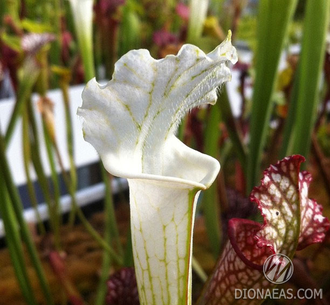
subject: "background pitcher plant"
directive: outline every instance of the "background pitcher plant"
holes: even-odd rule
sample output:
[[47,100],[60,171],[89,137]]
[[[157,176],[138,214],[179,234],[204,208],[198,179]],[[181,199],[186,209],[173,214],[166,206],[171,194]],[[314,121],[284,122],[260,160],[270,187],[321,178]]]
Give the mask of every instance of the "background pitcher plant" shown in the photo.
[[[322,242],[329,227],[329,220],[322,215],[322,207],[313,200],[308,198],[308,190],[312,175],[305,171],[299,171],[304,158],[298,154],[284,159],[269,167],[265,172],[260,186],[254,188],[251,193],[250,200],[257,203],[264,220],[263,224],[251,220],[234,218],[229,221],[228,235],[229,239],[213,273],[205,287],[198,304],[235,304],[235,289],[272,290],[275,286],[263,276],[263,265],[268,257],[274,254],[285,255],[292,259],[296,250],[301,250],[313,243]],[[265,300],[257,298],[237,300],[238,304],[260,304]]]

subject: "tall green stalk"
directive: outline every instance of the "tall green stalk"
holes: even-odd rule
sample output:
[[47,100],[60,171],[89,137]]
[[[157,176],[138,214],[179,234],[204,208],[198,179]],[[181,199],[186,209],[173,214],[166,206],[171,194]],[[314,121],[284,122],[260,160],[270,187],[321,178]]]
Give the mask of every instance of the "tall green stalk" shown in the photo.
[[[48,211],[51,211],[54,204],[54,198],[49,186],[48,179],[45,173],[44,167],[41,161],[40,148],[40,141],[36,123],[35,115],[34,114],[31,100],[27,105],[27,111],[29,118],[29,122],[31,130],[30,137],[30,141],[31,151],[34,151],[31,155],[32,162],[38,178],[38,181],[42,190],[48,209]],[[49,212],[49,217],[52,231],[54,234],[54,239],[56,248],[60,250],[60,240],[58,222],[56,219],[59,215]]]
[[258,44],[255,56],[256,64],[255,66],[256,76],[254,84],[253,101],[251,115],[250,140],[247,176],[247,194],[251,191],[252,187],[257,184],[259,177],[260,179],[261,169],[260,164],[268,130],[270,117],[273,104],[272,97],[276,81],[277,71],[280,58],[286,38],[289,24],[294,12],[296,6],[297,0],[260,0],[259,4],[257,36],[257,40]]
[[[109,181],[106,185],[105,198],[105,222],[104,239],[106,243],[110,244],[112,239],[111,234],[113,224],[116,225],[116,222],[113,216],[114,216],[112,197],[111,186],[111,180],[107,178],[107,174],[103,168],[101,170],[104,181]],[[105,250],[103,253],[103,258],[101,276],[97,292],[96,300],[95,305],[103,305],[106,296],[107,290],[106,282],[109,277],[109,272],[111,264],[111,256]]]
[[115,244],[119,254],[122,255],[123,251],[122,246],[120,241],[119,230],[118,230],[113,200],[112,199],[112,190],[111,186],[112,178],[110,178],[108,172],[103,168],[105,167],[101,166],[101,171],[103,180],[105,184],[105,210],[107,214],[107,219],[109,223],[109,227],[110,235],[111,239],[114,240]]
[[[46,279],[43,268],[42,266],[28,227],[23,215],[23,210],[21,201],[19,195],[12,178],[10,170],[8,166],[7,158],[5,152],[5,147],[4,142],[2,137],[0,137],[0,165],[1,179],[0,183],[6,185],[10,199],[11,199],[11,204],[4,213],[12,214],[11,210],[12,208],[17,220],[16,228],[20,228],[20,232],[25,243],[33,265],[36,271],[43,292],[47,301],[47,304],[53,304],[53,302],[47,280]],[[16,223],[14,216],[11,216],[10,225],[12,225]],[[18,248],[16,248],[17,252],[15,255],[20,255],[21,250]],[[11,231],[13,234],[18,234],[18,231],[15,233],[15,231]],[[28,286],[28,280],[26,284]]]
[[71,73],[69,77],[68,73],[67,72],[66,74],[62,76],[60,81],[60,85],[62,92],[64,107],[65,112],[66,128],[66,140],[68,149],[68,153],[70,166],[70,179],[72,186],[72,187],[75,191],[77,187],[77,176],[74,158],[74,153],[73,130],[73,126],[72,117],[70,109],[69,90],[69,82],[71,77]]
[[[57,154],[58,161],[59,161],[64,179],[66,179],[67,187],[71,189],[70,193],[74,198],[77,188],[77,175],[76,168],[74,160],[74,150],[72,118],[70,106],[69,93],[69,85],[71,77],[71,73],[69,70],[62,68],[56,68],[57,75],[58,73],[60,77],[59,83],[62,93],[64,109],[65,113],[66,131],[66,135],[67,151],[69,159],[70,170],[70,177],[66,177],[66,172],[64,168],[62,163],[61,158],[58,147],[56,142],[52,143]],[[75,206],[73,206],[69,216],[69,223],[73,225],[76,212]],[[75,197],[72,201],[75,202]]]
[[288,116],[285,128],[285,133],[282,150],[281,152],[282,156],[294,154],[300,154],[306,157],[309,155],[311,140],[311,136],[313,132],[317,109],[320,99],[320,83],[324,59],[325,55],[326,35],[329,23],[330,4],[330,0],[322,0],[320,1],[307,1],[303,29],[303,37],[301,47],[301,52],[297,74],[295,79],[293,92]]
[[13,134],[16,123],[21,114],[24,107],[24,104],[27,100],[31,93],[33,85],[34,85],[40,73],[40,67],[36,64],[32,58],[27,58],[25,61],[22,72],[22,76],[19,83],[19,89],[18,87],[17,97],[13,112],[10,119],[6,132],[5,137],[5,145],[7,146],[9,143]]
[[28,305],[33,305],[37,304],[34,296],[30,280],[28,276],[24,254],[20,238],[19,225],[15,216],[15,213],[11,204],[4,179],[4,177],[0,174],[0,211],[4,225],[6,236],[6,241],[9,252],[18,283],[21,290],[24,298]]
[[232,112],[230,103],[228,95],[226,88],[225,87],[222,93],[218,95],[218,99],[217,106],[220,108],[221,118],[224,122],[228,131],[229,136],[235,149],[235,151],[245,174],[247,173],[247,149],[243,141],[243,137],[236,123]]
[[[220,252],[221,238],[220,210],[218,203],[219,201],[217,189],[217,185],[215,182],[209,189],[204,192],[202,204],[206,227],[207,233],[214,256],[217,258]],[[218,153],[219,149],[218,146],[220,134],[219,126],[220,118],[220,111],[219,107],[215,106],[210,108],[210,112],[208,118],[205,133],[204,132],[205,139],[205,143],[204,152],[209,155],[213,157],[218,159]]]
[[61,211],[60,198],[61,197],[60,188],[59,178],[57,173],[52,143],[52,140],[46,125],[46,123],[43,118],[42,126],[43,124],[43,133],[45,141],[46,150],[49,163],[51,172],[52,190],[53,192],[54,200],[50,206],[49,214],[54,215],[54,228],[56,231],[55,235],[57,236],[57,248],[60,248],[60,232],[59,232],[61,224],[61,214],[60,216]]
[[[80,208],[77,203],[76,198],[74,186],[68,176],[65,170],[60,156],[58,152],[58,148],[56,142],[53,143],[54,148],[57,152],[57,155],[61,170],[64,182],[66,186],[68,192],[71,198],[72,205],[72,209],[76,212],[79,219],[86,230],[99,244],[112,258],[118,265],[123,265],[123,260],[110,245],[107,241],[103,239],[100,235],[92,226],[88,221]],[[112,205],[112,201],[107,197],[110,190],[106,183],[109,183],[108,179],[104,180],[106,189],[106,193],[105,200],[106,210],[112,211],[112,215],[110,215],[110,219],[114,221],[114,211]],[[110,234],[113,233],[116,228],[115,224],[110,224]],[[119,238],[118,236],[114,239],[119,243]],[[118,249],[121,251],[121,247],[119,245]],[[110,207],[107,206],[110,205]]]
[[54,199],[48,207],[49,215],[53,215],[53,226],[55,238],[55,242],[57,249],[60,249],[60,232],[59,232],[61,224],[60,187],[58,174],[57,173],[55,160],[54,156],[53,145],[52,145],[55,140],[55,127],[51,118],[52,114],[51,112],[52,110],[50,105],[51,101],[47,97],[47,92],[49,85],[48,79],[49,67],[48,57],[49,51],[49,47],[45,47],[39,51],[39,60],[41,68],[40,75],[37,83],[38,87],[38,92],[40,95],[39,103],[40,103],[43,137],[44,135],[45,145],[46,151],[50,167],[51,173],[52,190]]
[[29,138],[29,128],[28,115],[27,111],[23,111],[22,122],[22,137],[23,157],[24,167],[26,178],[26,182],[31,203],[37,218],[39,231],[42,235],[45,234],[46,230],[39,213],[38,208],[38,202],[33,184],[30,173],[31,150],[31,148]]

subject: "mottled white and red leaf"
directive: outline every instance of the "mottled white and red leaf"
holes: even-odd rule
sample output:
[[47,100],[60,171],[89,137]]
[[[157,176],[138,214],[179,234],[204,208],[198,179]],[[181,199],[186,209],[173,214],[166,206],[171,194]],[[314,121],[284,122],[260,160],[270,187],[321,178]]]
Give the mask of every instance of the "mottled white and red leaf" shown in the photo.
[[250,200],[256,202],[264,220],[263,224],[243,219],[233,219],[229,222],[228,231],[229,239],[210,279],[206,285],[197,305],[230,304],[236,301],[240,304],[260,304],[264,300],[258,299],[235,299],[235,289],[258,289],[272,288],[273,284],[266,280],[261,270],[264,262],[269,255],[276,253],[282,253],[292,258],[296,250],[300,250],[312,243],[322,242],[329,227],[329,221],[322,214],[322,208],[313,200],[308,198],[308,188],[312,177],[306,172],[300,172],[300,165],[305,160],[303,156],[295,155],[286,158],[271,166],[265,171],[260,186],[254,188],[251,193]]
[[296,248],[300,231],[300,208],[299,173],[300,165],[304,160],[303,156],[297,155],[285,158],[277,163],[276,165],[272,165],[264,171],[264,175],[260,186],[254,188],[251,193],[250,200],[256,202],[260,211],[264,218],[264,223],[262,229],[257,233],[255,237],[258,241],[258,247],[267,246],[272,247],[275,253],[280,253],[291,256]]
[[259,246],[267,245],[273,247],[275,252],[285,254],[291,256],[296,249],[301,250],[310,244],[322,241],[329,226],[329,221],[322,214],[322,207],[313,200],[308,198],[308,190],[312,177],[307,171],[299,172],[301,163],[305,160],[302,156],[296,155],[285,158],[278,162],[275,166],[271,166],[264,172],[264,176],[259,187],[255,187],[251,193],[250,199],[256,202],[264,218],[264,224],[262,229],[256,235]]

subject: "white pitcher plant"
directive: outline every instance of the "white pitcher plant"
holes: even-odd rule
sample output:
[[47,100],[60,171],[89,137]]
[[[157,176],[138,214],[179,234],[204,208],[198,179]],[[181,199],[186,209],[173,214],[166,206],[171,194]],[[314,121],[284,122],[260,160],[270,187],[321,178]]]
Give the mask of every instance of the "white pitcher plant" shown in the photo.
[[141,304],[191,304],[191,284],[192,236],[197,198],[201,190],[207,189],[215,179],[220,169],[220,164],[216,159],[187,147],[175,135],[178,125],[185,114],[193,108],[206,104],[215,104],[218,87],[231,79],[231,72],[227,64],[237,62],[236,49],[232,46],[230,32],[226,40],[210,53],[206,54],[197,47],[189,44],[183,46],[177,56],[171,55],[159,60],[153,59],[147,50],[132,50],[122,57],[115,65],[115,70],[111,80],[103,87],[93,79],[89,81],[83,93],[83,104],[77,114],[83,118],[83,128],[85,140],[92,144],[98,152],[107,171],[113,175],[128,178],[130,193],[131,226],[134,261],[140,301]]

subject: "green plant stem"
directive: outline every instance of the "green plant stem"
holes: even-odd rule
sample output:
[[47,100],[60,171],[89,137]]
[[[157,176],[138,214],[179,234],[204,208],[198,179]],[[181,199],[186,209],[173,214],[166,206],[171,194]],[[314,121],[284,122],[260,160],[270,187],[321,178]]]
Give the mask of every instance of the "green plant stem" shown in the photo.
[[[108,184],[106,185],[105,208],[105,220],[104,241],[111,245],[111,239],[112,224],[116,224],[114,217],[114,213],[112,197],[110,188],[111,180],[106,177],[102,177],[104,181],[108,180]],[[107,287],[106,283],[109,277],[109,271],[111,264],[111,257],[106,250],[103,254],[103,260],[100,281],[98,286],[96,300],[95,305],[103,305],[106,295],[107,291]],[[105,169],[101,166],[102,175],[107,175]]]
[[[221,229],[220,211],[219,200],[217,192],[217,185],[215,182],[209,189],[204,192],[203,197],[202,203],[207,233],[213,253],[214,257],[218,257],[220,251],[221,237]],[[220,124],[220,111],[219,107],[212,107],[208,110],[210,111],[208,116],[207,123],[204,135],[205,140],[204,151],[207,154],[215,158],[218,158],[219,147],[218,146],[220,135],[219,122]]]
[[[55,206],[53,207],[53,211],[58,217],[56,218],[58,227],[61,225],[60,220],[61,209],[60,202],[60,192],[59,181],[55,161],[54,154],[55,154],[59,165],[61,170],[62,176],[72,200],[72,202],[76,202],[75,195],[76,190],[76,186],[68,176],[63,164],[63,163],[56,140],[56,139],[51,136],[51,132],[48,128],[48,126],[45,118],[43,116],[43,125],[44,135],[48,157],[51,167],[51,175],[53,183],[55,196]],[[69,223],[73,226],[74,219],[74,215],[76,211],[76,205],[73,205],[72,212],[69,219]]]
[[79,219],[85,228],[88,232],[98,243],[102,248],[106,250],[111,257],[119,266],[123,266],[123,260],[112,248],[97,232],[91,225],[85,217],[83,213],[74,200],[73,205],[76,206],[77,211],[77,215]]
[[206,282],[208,277],[204,270],[203,269],[200,264],[194,256],[192,256],[192,268],[203,282],[205,283]]
[[107,216],[107,220],[109,223],[109,227],[111,239],[115,240],[116,248],[117,248],[120,255],[123,255],[123,251],[122,246],[120,240],[115,213],[114,204],[112,198],[111,180],[112,180],[109,176],[108,172],[104,168],[103,164],[100,164],[102,176],[103,180],[105,184],[105,209]]
[[55,141],[55,126],[51,125],[54,123],[47,117],[52,115],[48,105],[48,103],[52,103],[47,99],[47,92],[49,85],[48,77],[49,73],[49,64],[48,60],[49,48],[43,48],[39,53],[39,60],[41,68],[40,76],[37,82],[38,87],[38,91],[40,95],[41,111],[42,127],[48,161],[50,166],[51,174],[52,189],[53,193],[53,199],[48,207],[48,211],[49,215],[53,215],[53,224],[55,245],[58,251],[61,249],[61,239],[60,234],[61,220],[60,189],[59,178],[57,174],[56,166],[54,158],[54,153],[52,149],[52,142]]
[[3,174],[9,195],[11,199],[12,206],[15,212],[16,216],[21,232],[24,241],[25,241],[29,255],[30,255],[31,261],[36,271],[42,289],[47,301],[47,304],[54,304],[51,296],[49,287],[39,257],[28,228],[23,216],[23,211],[21,201],[19,195],[12,179],[10,171],[5,153],[5,146],[2,137],[0,137],[0,155],[1,173]]
[[68,150],[69,159],[70,167],[70,178],[72,186],[75,190],[77,187],[77,176],[74,158],[73,132],[73,128],[72,117],[70,110],[69,90],[69,81],[67,80],[62,79],[60,82],[60,87],[61,87],[64,105],[65,112],[66,128],[66,138]]
[[108,253],[118,265],[122,266],[123,265],[123,261],[122,259],[112,248],[99,234],[92,226],[88,221],[81,210],[77,203],[74,191],[71,186],[70,182],[62,166],[62,172],[64,180],[72,201],[72,208],[76,210],[77,215],[82,224],[90,235],[96,240],[103,249],[105,249]]
[[123,260],[112,248],[97,232],[91,225],[88,221],[83,214],[83,213],[79,207],[77,210],[77,214],[80,220],[85,228],[88,232],[98,243],[103,249],[105,249],[112,258],[119,266],[123,266]]
[[220,158],[220,164],[225,164],[227,161],[230,155],[232,155],[233,151],[233,145],[232,141],[228,140],[230,141],[225,141],[222,147]]
[[28,115],[26,111],[23,112],[22,120],[23,124],[22,125],[22,138],[23,156],[24,168],[27,182],[26,182],[28,189],[30,200],[35,213],[37,218],[39,231],[40,231],[41,235],[43,235],[46,233],[45,226],[44,226],[38,210],[38,203],[32,180],[30,174],[30,170],[29,166],[31,158],[31,153],[29,139]]
[[88,38],[84,37],[83,36],[81,45],[84,47],[80,48],[81,50],[83,61],[84,70],[85,80],[86,82],[95,77],[95,72],[94,63],[92,46],[89,43]]
[[223,90],[218,96],[218,101],[216,105],[220,108],[221,118],[225,124],[229,134],[229,136],[235,149],[235,151],[245,174],[247,173],[247,149],[243,142],[242,137],[241,131],[240,131],[233,115],[229,100],[227,91],[225,86]]
[[[55,207],[51,207],[49,210],[51,215],[53,215],[53,226],[56,231],[56,236],[59,236],[59,230],[60,222],[59,224],[60,210],[60,195],[59,188],[58,179],[53,152],[53,148],[54,148],[60,168],[62,173],[63,179],[71,198],[72,202],[72,207],[87,231],[88,231],[103,248],[107,250],[112,257],[119,265],[123,264],[121,257],[117,255],[115,251],[102,238],[90,224],[79,207],[76,201],[75,190],[76,192],[76,186],[72,184],[65,170],[58,147],[56,141],[51,139],[50,132],[47,127],[47,125],[43,117],[43,125],[44,135],[48,158],[50,163],[51,169],[51,173],[54,187],[55,197],[56,202]],[[113,223],[111,226],[113,234],[116,230]],[[36,163],[38,164],[39,173],[41,164]],[[59,248],[59,237],[58,239],[57,244]],[[34,113],[31,113],[32,118]],[[109,184],[109,181],[104,182]],[[113,216],[115,211],[112,211]],[[44,188],[45,186],[43,182]],[[118,241],[119,244],[119,237]]]
[[315,121],[320,98],[320,82],[325,53],[326,37],[329,22],[330,0],[324,0],[322,1],[307,1],[304,21],[302,45],[298,71],[295,79],[293,93],[288,116],[285,128],[285,135],[281,155],[301,154],[307,158],[310,152],[311,138],[314,128]]
[[[58,149],[57,144],[53,142],[54,147],[57,153],[57,156],[61,170],[64,182],[70,195],[72,203],[72,207],[76,212],[79,219],[87,231],[99,244],[102,247],[111,255],[118,265],[123,265],[123,260],[112,248],[99,234],[91,225],[86,218],[78,205],[76,200],[75,191],[65,170]],[[112,206],[112,201],[109,202],[110,198],[107,198],[108,195],[106,193],[106,204],[111,204]],[[109,224],[112,229],[114,228],[114,224]],[[115,211],[112,211],[113,216]],[[110,191],[108,187],[108,194],[109,194],[109,190]],[[104,183],[109,183],[108,181]],[[119,243],[119,238],[118,241]]]
[[[133,267],[134,265],[133,251],[132,244],[132,236],[130,228],[127,232],[126,241],[126,246],[124,254],[124,266],[129,267]],[[129,229],[130,227],[130,220],[129,222]]]
[[[48,211],[51,211],[54,200],[49,188],[48,180],[45,173],[43,165],[41,161],[40,148],[40,142],[36,122],[34,114],[31,99],[27,105],[27,111],[29,118],[30,126],[31,130],[30,135],[31,139],[30,140],[31,150],[34,153],[30,155],[38,178],[38,181],[43,192],[48,209]],[[52,230],[54,234],[55,246],[59,251],[60,245],[59,228],[55,225],[57,224],[56,217],[58,216],[53,213],[49,213],[49,217]]]
[[[73,133],[72,122],[72,118],[70,110],[69,89],[69,82],[72,75],[64,72],[61,76],[60,83],[64,105],[66,126],[66,139],[68,150],[69,161],[70,167],[70,180],[68,177],[67,179],[71,189],[72,189],[72,194],[75,194],[77,187],[77,176],[75,164],[74,159]],[[69,224],[73,224],[76,212],[76,208],[72,208],[70,212],[69,219]],[[59,162],[61,163],[62,173],[65,174],[65,171],[61,161],[61,158],[56,143],[53,144],[56,150]]]
[[256,76],[254,84],[253,99],[250,129],[250,139],[247,176],[247,194],[251,191],[252,187],[257,184],[259,178],[261,173],[261,168],[260,164],[269,127],[269,123],[272,107],[272,96],[276,81],[277,72],[279,61],[287,34],[288,26],[293,15],[296,6],[297,0],[260,0],[258,8],[258,17],[257,38],[258,44],[255,56],[256,62]]
[[0,207],[0,211],[4,225],[6,236],[6,241],[15,273],[21,290],[24,298],[28,305],[35,305],[36,303],[32,288],[26,267],[22,246],[19,234],[19,226],[16,219],[15,214],[8,195],[3,175],[0,175],[0,198],[1,202]]
[[54,215],[53,221],[54,221],[55,236],[57,248],[60,249],[60,231],[61,221],[60,192],[59,180],[58,177],[54,157],[52,149],[52,141],[44,119],[42,119],[43,131],[44,136],[47,155],[50,166],[51,172],[51,177],[53,189],[54,199],[53,203],[48,207],[50,207],[49,214]]
[[24,109],[24,104],[27,100],[31,93],[32,88],[36,81],[40,72],[40,68],[34,63],[32,58],[27,58],[23,68],[23,75],[19,83],[19,86],[17,94],[17,98],[12,115],[11,116],[6,132],[5,137],[5,145],[8,146],[14,131],[16,124],[17,120],[21,114],[23,107]]

